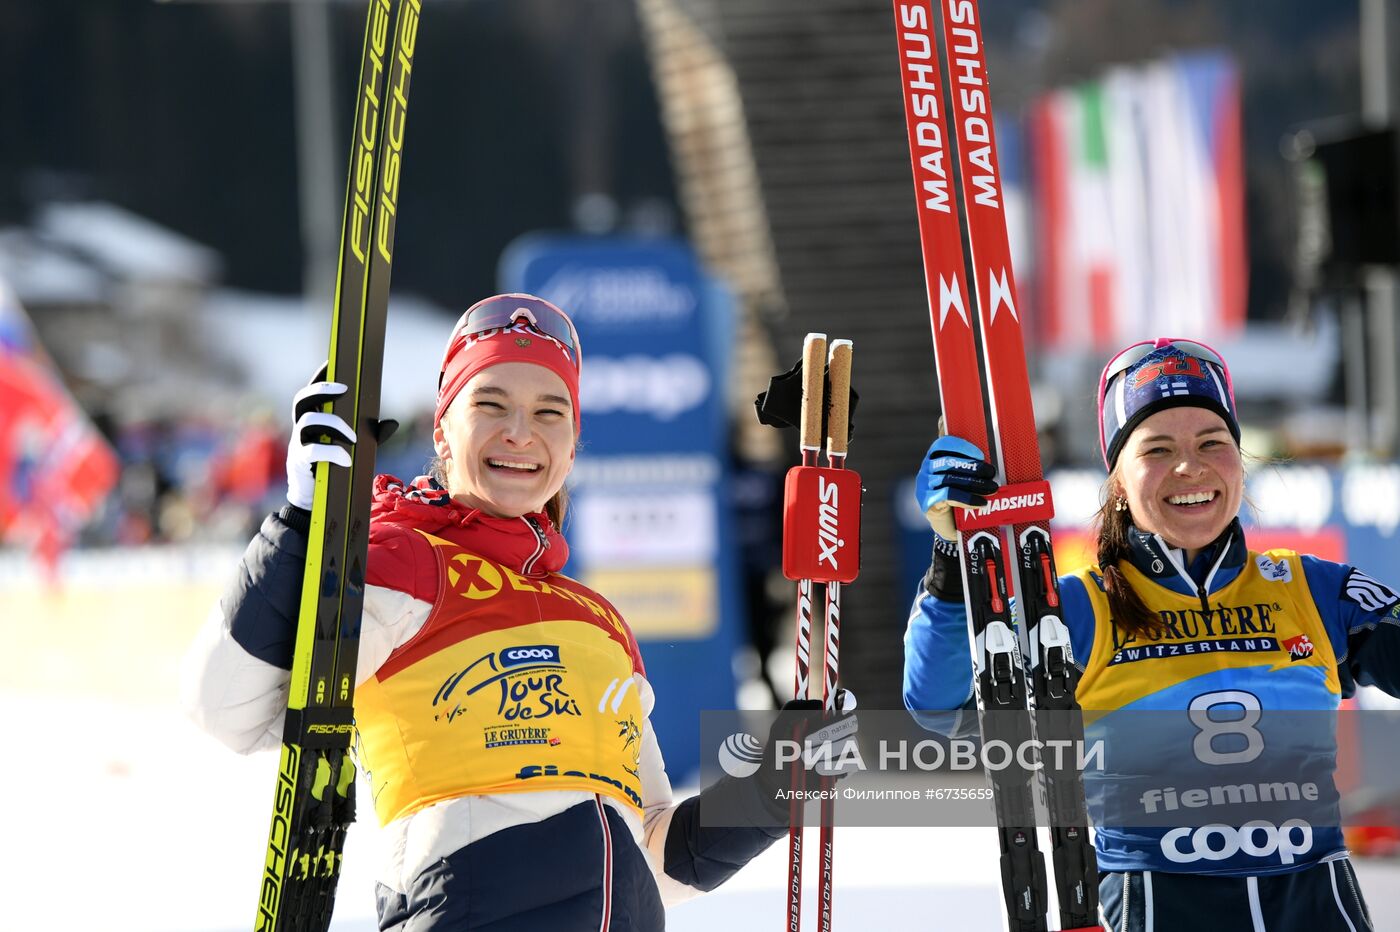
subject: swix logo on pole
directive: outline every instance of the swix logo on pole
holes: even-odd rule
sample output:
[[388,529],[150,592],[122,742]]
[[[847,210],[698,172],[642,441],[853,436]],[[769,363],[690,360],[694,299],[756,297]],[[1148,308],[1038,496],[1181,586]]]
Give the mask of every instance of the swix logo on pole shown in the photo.
[[818,564],[828,564],[833,573],[839,570],[837,551],[844,546],[845,542],[839,535],[839,486],[823,477],[818,476],[819,502],[818,510]]
[[799,466],[789,470],[785,484],[783,573],[790,580],[810,579],[820,582],[852,582],[859,571],[859,551],[861,488],[859,475],[851,470]]
[[1048,521],[1053,515],[1053,505],[1049,484],[1046,480],[1005,486],[993,496],[989,497],[987,505],[977,509],[958,508],[955,512],[955,522],[959,530],[968,531],[1031,522]]
[[929,7],[925,4],[899,4],[898,14],[900,25],[899,44],[904,73],[907,115],[911,128],[911,138],[915,143],[916,186],[922,194],[920,202],[925,209],[950,214],[954,206],[949,191],[949,173],[946,166],[946,143],[939,115],[941,95],[937,82],[939,67],[936,44],[930,29]]

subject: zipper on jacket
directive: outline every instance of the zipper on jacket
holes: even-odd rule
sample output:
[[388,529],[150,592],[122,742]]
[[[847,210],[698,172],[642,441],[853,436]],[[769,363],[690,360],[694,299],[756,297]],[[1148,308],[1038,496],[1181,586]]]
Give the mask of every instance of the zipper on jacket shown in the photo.
[[1198,587],[1198,592],[1206,617],[1209,618],[1210,608],[1208,598],[1208,590],[1213,582],[1215,576],[1220,569],[1226,557],[1233,542],[1233,534],[1221,548],[1220,552],[1205,579]]
[[522,563],[522,574],[529,574],[536,563],[549,546],[549,542],[543,530],[532,516],[522,516],[522,520],[528,525],[536,537],[537,543],[536,550]]
[[1230,546],[1233,542],[1232,538],[1225,543],[1203,582],[1197,583],[1183,564],[1184,550],[1171,547],[1158,535],[1153,535],[1153,539],[1181,578],[1194,588],[1206,617],[1211,613],[1208,590],[1224,561]]

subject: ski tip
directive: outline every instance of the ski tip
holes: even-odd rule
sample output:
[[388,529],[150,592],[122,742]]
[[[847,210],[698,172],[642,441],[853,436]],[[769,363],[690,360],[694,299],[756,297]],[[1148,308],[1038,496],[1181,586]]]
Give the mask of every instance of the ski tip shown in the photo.
[[825,342],[827,338],[826,333],[810,332],[804,337],[804,347],[805,347],[817,342]]
[[829,358],[837,355],[839,349],[844,347],[848,350],[853,349],[853,340],[843,338],[831,340],[828,346],[828,352]]

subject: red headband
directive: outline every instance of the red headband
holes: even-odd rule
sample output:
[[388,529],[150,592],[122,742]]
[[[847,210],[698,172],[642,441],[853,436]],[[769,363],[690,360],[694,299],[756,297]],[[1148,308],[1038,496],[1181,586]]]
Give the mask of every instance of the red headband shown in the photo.
[[449,348],[443,365],[434,419],[434,428],[438,426],[447,409],[469,380],[477,373],[491,366],[508,362],[523,362],[542,366],[559,376],[567,388],[572,406],[576,435],[581,423],[577,366],[563,345],[522,321],[509,328],[490,331],[479,335],[459,336]]

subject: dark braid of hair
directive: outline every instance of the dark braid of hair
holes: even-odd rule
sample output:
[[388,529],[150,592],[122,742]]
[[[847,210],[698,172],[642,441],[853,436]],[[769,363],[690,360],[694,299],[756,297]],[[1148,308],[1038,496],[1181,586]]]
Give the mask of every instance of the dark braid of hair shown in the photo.
[[1158,615],[1149,609],[1118,567],[1118,562],[1130,558],[1129,529],[1132,525],[1130,513],[1126,508],[1120,510],[1114,507],[1120,496],[1113,491],[1115,484],[1110,480],[1108,494],[1095,519],[1098,535],[1097,561],[1101,570],[1112,622],[1125,632],[1144,639],[1161,628],[1162,623]]

